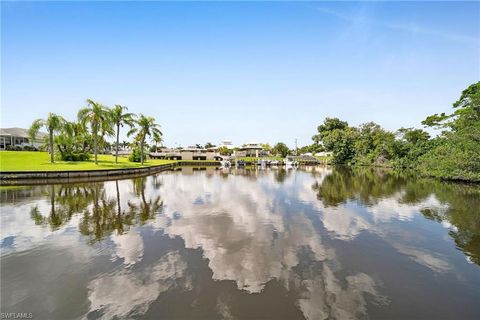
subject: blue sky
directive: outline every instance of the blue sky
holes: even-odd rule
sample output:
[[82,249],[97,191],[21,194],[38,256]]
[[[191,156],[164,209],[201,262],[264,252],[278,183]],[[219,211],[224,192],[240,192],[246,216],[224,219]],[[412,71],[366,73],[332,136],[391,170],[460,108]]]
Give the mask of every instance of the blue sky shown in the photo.
[[317,126],[328,116],[341,118],[354,125],[373,120],[391,131],[400,127],[418,126],[427,115],[449,110],[463,88],[480,79],[480,2],[233,2],[227,3],[209,2],[1,2],[1,127],[28,127],[33,120],[53,111],[73,120],[87,97],[111,106],[118,103],[128,106],[130,111],[154,116],[162,126],[167,145],[186,145],[230,139],[236,144],[252,141],[275,143],[282,140],[292,147],[296,137],[299,145],[309,144]]

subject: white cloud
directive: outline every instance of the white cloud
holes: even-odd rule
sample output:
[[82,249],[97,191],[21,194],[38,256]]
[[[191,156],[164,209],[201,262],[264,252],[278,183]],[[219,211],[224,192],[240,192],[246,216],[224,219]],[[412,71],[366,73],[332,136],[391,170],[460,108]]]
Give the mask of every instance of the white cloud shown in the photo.
[[116,234],[112,235],[111,238],[115,245],[115,255],[119,258],[123,259],[123,263],[128,266],[130,266],[142,260],[144,249],[143,240],[139,233],[131,229],[128,233],[122,235]]
[[[147,311],[151,303],[157,299],[160,294],[177,285],[179,279],[186,276],[187,265],[178,252],[170,252],[164,256],[153,266],[148,268],[142,273],[133,273],[129,272],[125,269],[113,275],[105,275],[91,281],[88,286],[89,292],[90,312],[96,311],[102,313],[102,319],[115,319],[117,318],[126,319],[136,315],[142,315]],[[191,288],[188,281],[184,281],[184,290],[190,290]]]
[[365,6],[364,6],[353,14],[347,14],[339,11],[324,7],[317,7],[316,10],[324,14],[332,16],[342,20],[351,24],[351,28],[357,29],[364,28],[368,26],[384,28],[406,32],[415,35],[425,35],[443,39],[454,42],[458,42],[475,45],[479,45],[479,41],[478,37],[469,35],[456,33],[448,31],[429,28],[421,25],[413,21],[407,22],[387,22],[377,19],[367,11]]

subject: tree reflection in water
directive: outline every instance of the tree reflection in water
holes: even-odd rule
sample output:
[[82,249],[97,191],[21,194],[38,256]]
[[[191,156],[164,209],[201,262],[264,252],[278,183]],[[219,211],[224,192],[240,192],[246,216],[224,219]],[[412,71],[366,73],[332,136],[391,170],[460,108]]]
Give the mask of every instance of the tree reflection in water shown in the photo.
[[[146,195],[146,177],[132,179],[134,194],[140,201],[136,202],[129,199],[127,208],[122,208],[121,194],[119,188],[119,182],[115,181],[116,197],[109,197],[105,189],[105,183],[98,182],[83,184],[50,185],[41,189],[42,194],[47,194],[49,201],[49,212],[42,212],[38,205],[31,208],[29,217],[38,225],[48,225],[52,231],[57,230],[69,222],[73,215],[82,214],[79,225],[79,230],[81,234],[88,237],[88,242],[93,243],[111,235],[114,230],[119,234],[127,232],[132,225],[144,223],[154,217],[156,213],[160,212],[163,204],[159,195],[149,199]],[[154,176],[152,186],[158,190],[161,186],[161,181]]]
[[[192,169],[129,180],[42,186],[2,190],[4,248],[9,252],[3,260],[10,277],[5,277],[10,298],[8,306],[25,308],[34,301],[40,318],[54,318],[52,310],[59,315],[83,314],[87,318],[176,318],[255,318],[305,318],[309,319],[386,318],[400,315],[404,318],[438,318],[446,312],[459,312],[459,317],[468,318],[469,313],[477,315],[475,289],[478,293],[478,267],[465,261],[465,256],[454,249],[453,242],[468,256],[469,261],[479,264],[480,199],[478,186],[445,183],[381,169],[312,167],[286,170],[282,168],[217,170],[205,174]],[[45,290],[52,294],[55,307],[47,309],[42,302]],[[50,275],[60,279],[78,279],[59,289]],[[452,294],[458,298],[454,311],[449,304]],[[32,265],[38,270],[45,270],[40,276],[29,271]],[[100,250],[94,244],[105,238]],[[436,302],[440,308],[429,308]]]
[[[163,205],[160,196],[156,196],[153,198],[151,198],[147,201],[145,193],[146,188],[146,184],[147,178],[144,177],[133,180],[134,194],[141,199],[140,204],[135,204],[129,200],[128,205],[130,209],[129,213],[130,212],[134,216],[138,214],[140,224],[144,224],[146,221],[154,218],[155,214],[160,212]],[[153,187],[158,188],[162,185],[157,179],[157,177],[154,177],[153,182]]]
[[381,200],[399,194],[398,202],[403,204],[416,205],[422,203],[433,195],[443,206],[435,206],[423,207],[420,211],[424,217],[439,222],[446,222],[454,226],[449,233],[455,241],[456,245],[469,256],[472,261],[480,265],[480,186],[450,183],[434,179],[420,178],[404,173],[374,168],[358,168],[354,169],[343,167],[333,169],[331,174],[325,177],[321,183],[315,182],[312,187],[316,193],[319,200],[326,206],[337,206],[352,201],[358,201],[364,205],[369,206],[376,204]]
[[41,189],[42,193],[47,193],[49,198],[50,210],[48,213],[42,214],[37,205],[33,207],[30,212],[30,215],[37,225],[49,225],[52,231],[57,230],[69,221],[73,215],[73,214],[81,212],[87,208],[93,202],[94,198],[93,188],[87,185],[82,184],[80,185],[50,185]]

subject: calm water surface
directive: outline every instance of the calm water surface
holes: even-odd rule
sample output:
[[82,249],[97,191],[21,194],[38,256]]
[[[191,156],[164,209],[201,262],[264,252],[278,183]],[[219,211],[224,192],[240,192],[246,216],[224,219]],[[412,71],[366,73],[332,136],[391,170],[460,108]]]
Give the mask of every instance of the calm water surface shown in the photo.
[[36,319],[361,319],[480,319],[480,187],[417,179],[371,169],[351,170],[316,167],[307,169],[229,170],[184,168],[180,171],[166,172],[143,178],[95,183],[64,184],[1,188],[1,312],[31,312]]

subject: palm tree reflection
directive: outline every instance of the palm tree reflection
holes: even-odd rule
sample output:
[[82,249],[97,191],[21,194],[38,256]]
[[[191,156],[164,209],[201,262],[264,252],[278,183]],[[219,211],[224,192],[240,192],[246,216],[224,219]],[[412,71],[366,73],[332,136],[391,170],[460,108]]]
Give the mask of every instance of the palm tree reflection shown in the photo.
[[[81,214],[79,225],[79,232],[88,238],[88,243],[94,243],[101,240],[115,232],[121,234],[128,232],[131,226],[137,224],[143,224],[154,217],[161,210],[163,203],[159,195],[149,198],[146,192],[146,177],[132,180],[136,199],[128,199],[128,208],[122,208],[121,194],[119,184],[123,182],[115,181],[115,196],[110,196],[105,187],[105,183],[53,185],[48,186],[46,190],[49,201],[49,212],[42,212],[38,205],[31,208],[30,215],[35,224],[49,226],[52,231],[57,230],[69,222],[74,215]],[[156,190],[161,187],[160,179],[153,179],[153,185]]]
[[89,187],[82,185],[61,186],[55,185],[49,185],[47,191],[49,198],[50,209],[48,215],[42,215],[38,207],[38,205],[32,208],[30,212],[31,217],[37,225],[49,225],[52,231],[57,230],[69,221],[74,214],[83,211],[89,206],[93,199],[93,195]]
[[[133,180],[133,188],[135,196],[140,198],[141,202],[138,204],[136,204],[131,201],[127,202],[130,210],[129,212],[133,215],[138,215],[140,224],[144,224],[148,220],[153,219],[155,215],[160,212],[163,206],[163,202],[158,194],[156,197],[147,200],[145,193],[146,187],[146,183],[147,177],[142,177]],[[157,186],[159,187],[162,184],[154,180],[154,187]]]

